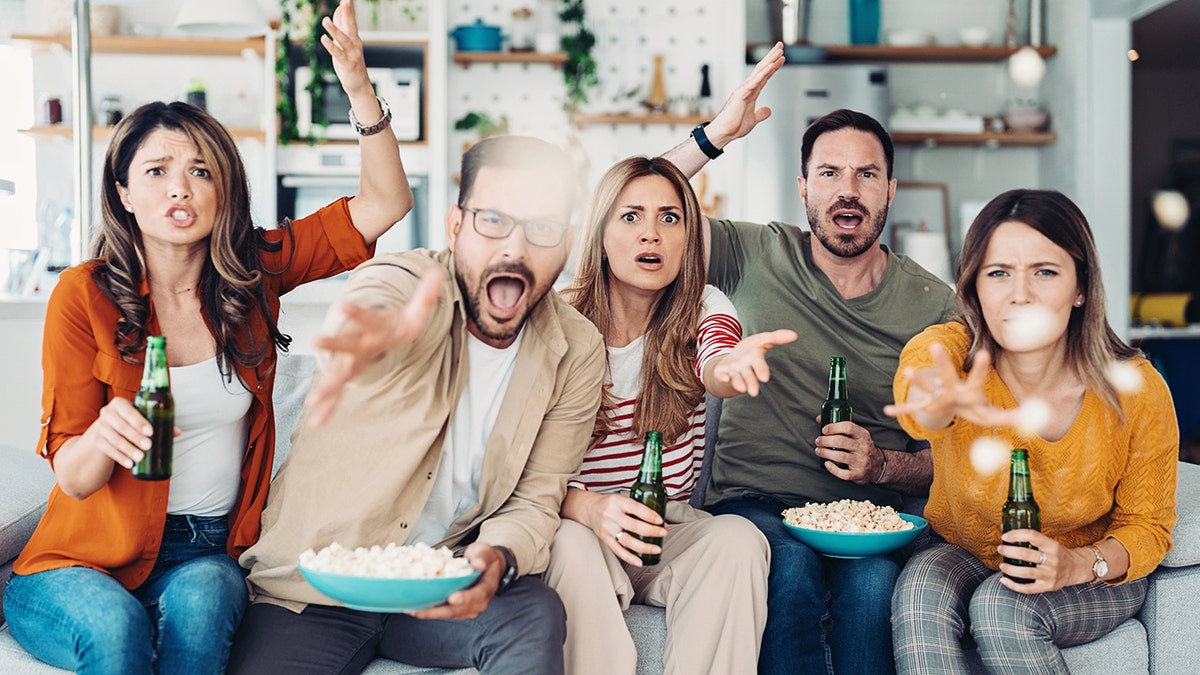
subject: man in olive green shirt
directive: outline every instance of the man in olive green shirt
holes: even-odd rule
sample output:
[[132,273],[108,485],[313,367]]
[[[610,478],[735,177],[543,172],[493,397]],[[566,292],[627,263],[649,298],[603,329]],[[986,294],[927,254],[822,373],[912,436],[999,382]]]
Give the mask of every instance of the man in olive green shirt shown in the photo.
[[[896,186],[891,138],[876,120],[855,111],[837,110],[815,121],[804,134],[801,151],[803,175],[797,179],[811,232],[776,221],[766,225],[717,220],[706,223],[710,281],[730,297],[748,334],[791,327],[801,338],[769,352],[770,380],[757,396],[731,399],[722,410],[707,496],[709,511],[747,516],[763,531],[771,545],[767,622],[760,659],[760,673],[891,673],[890,597],[901,561],[887,557],[852,560],[825,559],[789,536],[782,524],[781,511],[791,506],[849,498],[899,506],[902,494],[925,495],[933,477],[929,449],[908,452],[909,437],[881,409],[893,399],[891,387],[900,352],[907,340],[929,325],[945,321],[955,312],[952,289],[915,263],[878,242]],[[770,115],[769,110],[754,108],[759,91],[782,64],[782,46],[776,46],[731,96],[717,118],[665,155],[690,176]],[[817,420],[825,397],[830,356],[844,356],[854,421],[823,425]]]

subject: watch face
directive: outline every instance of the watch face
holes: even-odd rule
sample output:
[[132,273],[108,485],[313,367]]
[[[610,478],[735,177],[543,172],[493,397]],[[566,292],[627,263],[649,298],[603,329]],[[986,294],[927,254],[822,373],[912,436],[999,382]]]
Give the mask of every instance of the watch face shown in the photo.
[[1097,560],[1094,566],[1094,571],[1097,577],[1102,578],[1107,575],[1108,569],[1108,563],[1104,560]]

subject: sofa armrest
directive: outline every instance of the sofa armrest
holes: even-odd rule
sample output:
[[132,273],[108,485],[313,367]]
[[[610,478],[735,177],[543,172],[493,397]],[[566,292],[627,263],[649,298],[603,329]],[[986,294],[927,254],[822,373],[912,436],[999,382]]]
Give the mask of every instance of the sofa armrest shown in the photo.
[[1177,521],[1172,533],[1173,547],[1164,558],[1161,565],[1167,567],[1186,567],[1200,564],[1200,465],[1183,462],[1178,462],[1177,508]]

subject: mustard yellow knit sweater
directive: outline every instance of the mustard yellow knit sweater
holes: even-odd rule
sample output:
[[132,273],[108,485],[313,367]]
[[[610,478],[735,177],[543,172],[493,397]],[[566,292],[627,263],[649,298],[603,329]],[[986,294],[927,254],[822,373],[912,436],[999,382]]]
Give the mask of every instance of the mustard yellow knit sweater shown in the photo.
[[[1136,393],[1120,396],[1126,415],[1125,423],[1091,391],[1087,392],[1080,412],[1064,438],[1054,442],[1023,435],[1011,428],[984,428],[958,418],[946,429],[931,431],[920,426],[908,415],[899,421],[912,437],[930,439],[934,466],[934,477],[925,516],[934,530],[946,540],[969,551],[993,570],[1001,561],[995,549],[1001,536],[1001,509],[1007,497],[1008,479],[1007,463],[990,475],[980,474],[969,457],[974,440],[990,436],[1010,447],[1028,448],[1034,497],[1040,507],[1042,532],[1067,547],[1081,547],[1111,537],[1123,544],[1130,556],[1130,567],[1123,581],[1141,578],[1152,572],[1172,545],[1171,532],[1176,520],[1176,490],[1179,432],[1170,391],[1150,362],[1140,358],[1133,362],[1145,383]],[[894,390],[897,401],[904,401],[908,382],[900,375],[906,367],[920,368],[932,365],[928,347],[935,341],[944,344],[952,363],[962,364],[970,342],[966,327],[958,322],[932,326],[911,339],[901,354]],[[984,388],[992,405],[1010,410],[1018,405],[993,367]]]

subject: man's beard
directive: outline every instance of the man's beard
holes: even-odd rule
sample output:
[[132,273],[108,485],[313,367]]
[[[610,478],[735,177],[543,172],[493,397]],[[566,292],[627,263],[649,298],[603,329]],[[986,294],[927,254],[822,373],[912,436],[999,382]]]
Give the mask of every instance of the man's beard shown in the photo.
[[[461,293],[466,300],[465,306],[468,317],[482,334],[489,339],[499,341],[509,341],[518,335],[530,313],[545,292],[538,294],[532,271],[521,263],[502,263],[486,268],[478,277],[478,284],[473,290],[461,257],[456,262],[455,275]],[[506,329],[491,317],[485,314],[483,304],[488,292],[486,280],[498,272],[522,277],[526,283],[525,296],[526,305],[523,312],[516,317],[511,327]]]
[[[857,200],[839,200],[823,215],[813,206],[807,206],[806,211],[811,230],[825,248],[839,257],[849,258],[859,256],[874,246],[882,232],[888,214],[888,207],[886,203],[875,216]],[[838,232],[836,224],[832,222],[832,213],[844,209],[853,209],[863,213],[863,221],[858,231],[851,233]],[[822,216],[830,216],[828,227]]]

